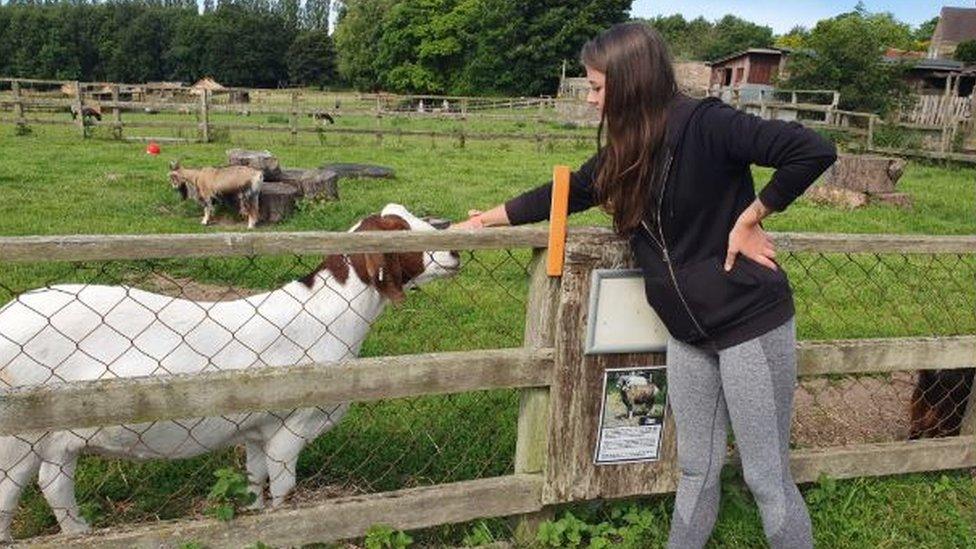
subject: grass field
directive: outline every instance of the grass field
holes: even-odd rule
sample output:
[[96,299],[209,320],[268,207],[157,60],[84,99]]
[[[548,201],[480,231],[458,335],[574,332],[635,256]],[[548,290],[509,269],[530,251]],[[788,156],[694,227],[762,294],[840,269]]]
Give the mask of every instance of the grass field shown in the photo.
[[[395,180],[341,180],[339,202],[304,202],[287,222],[258,230],[342,230],[389,202],[400,202],[416,213],[458,219],[470,208],[486,208],[546,180],[554,164],[578,165],[592,153],[592,142],[469,142],[461,149],[455,141],[388,136],[379,148],[372,137],[302,135],[296,144],[286,133],[232,132],[223,143],[164,145],[160,157],[144,155],[144,145],[99,139],[81,141],[72,127],[35,127],[32,135],[16,137],[10,125],[0,127],[0,235],[107,233],[189,233],[243,230],[228,211],[214,227],[200,227],[197,206],[179,202],[164,175],[169,160],[180,158],[186,165],[220,164],[230,146],[271,149],[286,167],[312,167],[331,162],[368,162],[395,168]],[[308,447],[300,462],[298,499],[375,491],[503,474],[512,470],[518,398],[513,392],[497,391],[445,397],[412,399],[357,406],[337,428]],[[959,256],[831,255],[799,254],[783,259],[797,295],[799,337],[809,339],[976,333],[976,258]],[[804,487],[820,547],[976,547],[976,480],[966,471],[822,483]],[[380,319],[363,349],[364,356],[516,346],[521,344],[528,250],[464,253],[465,269],[459,278],[429,285]],[[241,463],[241,452],[234,449],[187,461],[132,463],[91,458],[83,461],[78,474],[79,499],[97,526],[199,513],[216,468]],[[976,234],[976,187],[973,169],[911,164],[899,186],[916,200],[912,212],[876,205],[854,212],[837,211],[801,201],[765,224],[773,231],[939,234]],[[243,292],[266,289],[304,274],[317,262],[315,257],[64,264],[0,265],[0,304],[23,290],[50,283],[74,281],[118,282],[158,288],[169,280]],[[740,481],[730,476],[724,486],[725,502],[711,547],[755,547],[764,544],[759,517]],[[662,497],[641,502],[641,538],[652,548],[665,544],[672,497]],[[53,518],[36,490],[30,492],[16,521],[18,536],[53,532]],[[607,215],[595,210],[572,217],[572,225],[608,225]],[[426,536],[429,540],[460,542],[465,528],[443,528]],[[603,522],[612,510],[584,507],[573,511],[590,523]],[[401,123],[450,131],[453,123],[422,120]],[[768,181],[771,170],[757,168],[757,187]],[[508,121],[485,126],[511,132]],[[497,520],[488,526],[503,535],[505,529]]]

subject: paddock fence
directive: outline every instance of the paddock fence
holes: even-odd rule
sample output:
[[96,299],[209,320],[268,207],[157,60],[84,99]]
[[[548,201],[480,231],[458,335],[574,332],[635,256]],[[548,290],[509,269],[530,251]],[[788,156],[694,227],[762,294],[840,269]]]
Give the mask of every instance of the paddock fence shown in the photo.
[[[547,229],[527,227],[473,231],[54,236],[0,237],[0,424],[0,505],[19,547],[176,547],[192,541],[207,547],[240,547],[257,542],[288,545],[361,538],[373,524],[415,532],[419,543],[457,546],[474,520],[499,540],[528,535],[546,509],[566,503],[674,492],[677,476],[673,423],[665,419],[661,458],[656,462],[606,466],[593,464],[605,369],[667,364],[664,353],[585,354],[583,339],[593,270],[633,266],[627,243],[603,228],[570,228],[562,277],[545,275]],[[976,365],[976,237],[775,233],[780,261],[794,286],[799,342],[791,463],[797,481],[976,467],[976,397],[971,371]],[[327,283],[328,276],[355,278],[372,259],[417,275],[416,253],[426,250],[460,250],[460,272],[421,284],[380,315],[366,288],[351,295]],[[245,512],[226,522],[206,517],[215,471],[230,469],[267,477],[269,497],[288,496],[277,508]],[[68,538],[56,526],[82,517],[96,532]],[[83,455],[76,464],[64,448],[114,449],[115,456]],[[120,459],[119,452],[149,461]]]
[[[556,98],[545,96],[536,98],[374,94],[284,89],[223,88],[214,90],[177,86],[158,88],[148,85],[20,79],[0,79],[0,112],[8,113],[1,121],[27,132],[32,125],[75,126],[82,137],[89,137],[98,131],[114,139],[199,141],[210,142],[229,132],[280,132],[294,136],[313,134],[324,140],[329,135],[374,136],[379,142],[385,137],[423,137],[454,140],[462,147],[467,140],[520,140],[540,142],[592,139],[592,135],[567,128],[556,117]],[[148,136],[130,136],[133,128],[147,129],[160,135]],[[86,109],[97,109],[98,115],[71,116]]]

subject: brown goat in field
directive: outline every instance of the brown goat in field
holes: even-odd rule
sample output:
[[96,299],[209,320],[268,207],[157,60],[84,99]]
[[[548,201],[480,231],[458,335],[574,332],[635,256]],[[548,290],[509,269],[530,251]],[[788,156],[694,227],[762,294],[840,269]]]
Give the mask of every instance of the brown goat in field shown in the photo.
[[259,215],[259,197],[263,181],[263,171],[243,166],[211,167],[197,169],[183,168],[175,160],[170,166],[169,176],[172,187],[178,191],[183,199],[193,198],[204,207],[204,215],[201,223],[205,225],[209,223],[217,199],[230,196],[236,197],[241,215],[248,219],[248,228],[255,228]]

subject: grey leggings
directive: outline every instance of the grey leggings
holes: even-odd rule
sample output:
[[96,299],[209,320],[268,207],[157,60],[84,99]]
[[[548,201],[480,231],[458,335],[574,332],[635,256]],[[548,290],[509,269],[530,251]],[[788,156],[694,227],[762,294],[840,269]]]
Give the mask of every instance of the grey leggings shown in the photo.
[[720,472],[726,452],[728,426],[730,419],[743,467],[744,477],[759,507],[765,534],[772,548],[812,548],[812,531],[808,510],[789,472],[788,447],[796,368],[795,347],[795,317],[782,325],[756,338],[718,352],[702,349],[670,338],[668,345],[668,391],[678,433],[678,458],[681,474],[676,496],[668,547],[673,549],[702,548],[709,539],[717,517],[720,497]]

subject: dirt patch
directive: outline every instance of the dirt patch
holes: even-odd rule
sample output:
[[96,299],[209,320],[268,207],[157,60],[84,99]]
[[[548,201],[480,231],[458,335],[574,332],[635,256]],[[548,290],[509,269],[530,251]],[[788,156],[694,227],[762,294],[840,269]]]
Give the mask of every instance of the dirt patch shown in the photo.
[[197,301],[231,301],[260,293],[263,291],[227,285],[216,285],[198,282],[188,277],[175,277],[155,272],[140,278],[127,282],[142,289],[164,295]]
[[841,445],[906,440],[909,434],[911,399],[917,376],[914,372],[899,372],[888,375],[876,375],[832,379],[824,377],[802,380],[795,393],[792,439],[797,447],[823,447]]

